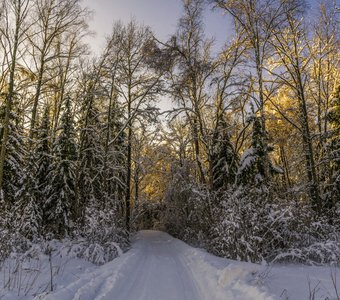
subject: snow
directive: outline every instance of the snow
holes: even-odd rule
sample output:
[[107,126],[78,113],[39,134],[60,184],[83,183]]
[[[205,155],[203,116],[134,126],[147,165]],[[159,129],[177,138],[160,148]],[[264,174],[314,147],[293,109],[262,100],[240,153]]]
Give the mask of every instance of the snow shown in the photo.
[[250,148],[245,150],[240,160],[240,165],[238,169],[237,175],[240,175],[243,171],[251,166],[254,162],[256,158],[255,155],[255,150],[254,148]]
[[[33,299],[60,300],[74,299],[89,300],[119,299],[124,300],[179,300],[183,299],[190,300],[263,300],[286,299],[292,300],[309,299],[311,293],[315,292],[315,299],[337,299],[332,281],[332,273],[339,289],[340,269],[326,267],[311,267],[300,265],[276,265],[270,266],[234,261],[214,256],[203,250],[191,247],[163,232],[157,231],[140,231],[135,237],[130,250],[112,261],[101,266],[96,266],[83,260],[58,256],[52,257],[53,271],[54,292],[48,293],[50,286],[50,271],[48,257],[42,254],[39,261],[31,261],[22,266],[21,276],[16,279],[29,278],[23,283],[20,291],[13,287],[10,292],[4,288],[4,278],[8,276],[8,267],[12,262],[12,270],[16,261],[12,259],[7,261],[1,269],[0,284],[0,299]],[[34,273],[31,277],[23,276],[27,269],[38,274],[36,280]]]
[[[340,269],[338,268],[328,266],[324,267],[320,267],[300,265],[276,265],[272,268],[269,268],[268,273],[267,285],[270,292],[275,295],[275,299],[283,299],[296,300],[307,299],[338,300],[340,295],[336,296],[336,292],[332,280],[332,275],[336,282],[338,293],[340,292]],[[314,293],[314,298],[309,296]]]

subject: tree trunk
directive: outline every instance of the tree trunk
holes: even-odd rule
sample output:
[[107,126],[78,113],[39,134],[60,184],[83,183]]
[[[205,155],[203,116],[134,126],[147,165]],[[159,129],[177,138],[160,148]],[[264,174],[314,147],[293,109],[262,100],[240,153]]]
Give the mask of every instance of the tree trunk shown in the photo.
[[[39,71],[38,78],[34,100],[32,111],[30,129],[29,138],[29,142],[30,146],[32,145],[34,134],[36,121],[37,115],[37,110],[40,96],[41,92],[43,76],[44,72],[44,65],[45,63],[44,58],[44,54],[42,54],[42,57],[40,63],[40,67]],[[45,51],[44,48],[43,51]]]
[[313,208],[319,213],[321,210],[321,205],[319,192],[318,181],[317,177],[313,150],[312,139],[310,132],[308,120],[308,113],[302,83],[299,79],[299,83],[300,90],[298,93],[298,97],[300,102],[299,109],[300,109],[301,121],[302,136],[303,142],[303,148],[305,156],[306,164],[306,170],[308,182],[308,191],[311,198]]
[[132,140],[131,142],[132,136],[132,126],[131,122],[130,122],[128,130],[128,134],[127,159],[127,163],[126,184],[126,193],[125,197],[126,207],[126,228],[128,232],[130,230],[130,226],[131,206],[131,171],[132,145]]

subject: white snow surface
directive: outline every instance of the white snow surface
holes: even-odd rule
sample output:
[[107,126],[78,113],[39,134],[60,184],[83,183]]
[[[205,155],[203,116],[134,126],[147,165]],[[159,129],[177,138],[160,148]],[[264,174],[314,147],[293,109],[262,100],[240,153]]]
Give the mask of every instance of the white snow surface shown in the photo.
[[[102,266],[96,266],[78,259],[70,259],[63,263],[63,271],[54,277],[54,292],[48,292],[42,293],[42,286],[48,291],[49,273],[49,267],[43,268],[39,272],[42,278],[36,280],[31,288],[32,292],[24,296],[16,291],[1,290],[3,286],[2,277],[0,281],[0,299],[38,299],[61,300],[73,299],[86,300],[102,299],[123,300],[222,300],[246,300],[250,299],[259,300],[286,299],[295,300],[310,299],[310,290],[315,292],[315,299],[337,299],[335,293],[331,278],[331,272],[338,272],[337,282],[340,278],[340,270],[327,267],[311,267],[299,265],[279,265],[269,266],[234,261],[217,257],[199,249],[193,248],[161,231],[140,231],[135,237],[130,250],[112,261]],[[55,257],[54,264],[61,264]],[[41,262],[47,265],[48,259]]]
[[223,300],[232,299],[272,299],[257,287],[245,283],[247,276],[253,271],[249,267],[243,268],[229,264],[226,268],[219,269],[206,259],[206,253],[200,250],[195,249],[163,232],[157,231],[141,231],[137,235],[130,251],[118,258],[93,272],[84,275],[57,292],[47,295],[44,299],[54,300],[65,299],[97,300],[106,299],[143,300],[182,300],[219,299]]

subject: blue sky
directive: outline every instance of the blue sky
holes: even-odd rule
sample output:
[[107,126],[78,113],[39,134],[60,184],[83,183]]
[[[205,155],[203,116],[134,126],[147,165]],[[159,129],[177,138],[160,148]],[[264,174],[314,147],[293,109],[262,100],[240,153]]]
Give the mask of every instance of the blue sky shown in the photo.
[[[84,5],[95,11],[93,18],[90,22],[90,29],[96,33],[95,38],[90,38],[93,50],[98,51],[103,45],[105,36],[110,34],[113,23],[119,20],[126,22],[134,18],[137,22],[151,27],[154,32],[159,39],[166,40],[175,32],[177,26],[178,20],[182,14],[182,0],[83,0]],[[204,20],[207,36],[215,36],[217,42],[221,43],[227,39],[230,26],[230,19],[223,15],[220,10],[214,11],[207,9],[204,16]]]
[[[98,53],[103,46],[105,38],[111,31],[113,23],[119,20],[127,22],[133,18],[139,23],[150,26],[158,38],[166,41],[170,35],[175,32],[178,20],[182,14],[182,0],[83,0],[83,4],[95,12],[93,18],[90,22],[90,29],[97,34],[89,40],[93,50]],[[223,14],[221,10],[212,11],[209,6],[204,15],[204,20],[207,36],[214,36],[218,47],[222,45],[230,36],[231,32],[231,24],[230,17]],[[321,0],[306,0],[310,5],[314,6]]]
[[[87,39],[90,44],[92,49],[95,53],[99,54],[104,45],[105,37],[111,33],[112,25],[117,21],[127,22],[134,18],[137,22],[151,27],[153,31],[159,39],[166,41],[176,30],[178,20],[182,14],[182,0],[83,0],[83,4],[95,12],[93,18],[89,23],[90,29],[96,33],[96,35]],[[231,23],[231,18],[223,14],[221,10],[214,10],[213,12],[209,6],[204,14],[204,20],[207,37],[215,37],[215,45],[218,50],[232,34]],[[162,99],[159,106],[164,110],[169,109],[173,106],[168,99]],[[320,0],[306,0],[314,6]]]

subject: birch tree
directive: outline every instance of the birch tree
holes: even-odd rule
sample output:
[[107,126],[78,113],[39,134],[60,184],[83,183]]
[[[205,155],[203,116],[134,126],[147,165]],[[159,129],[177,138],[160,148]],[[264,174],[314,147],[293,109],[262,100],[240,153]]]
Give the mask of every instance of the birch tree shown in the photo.
[[212,2],[219,8],[231,15],[235,24],[236,30],[241,30],[245,36],[248,45],[248,49],[251,65],[251,79],[254,82],[253,89],[250,93],[252,100],[256,107],[256,112],[259,116],[260,126],[262,133],[259,137],[264,148],[264,152],[260,163],[263,171],[261,175],[266,181],[270,176],[270,167],[268,139],[266,124],[266,118],[265,105],[272,92],[271,86],[266,83],[266,72],[264,67],[271,54],[270,40],[275,30],[284,20],[284,15],[282,10],[283,6],[291,2],[287,0],[280,1],[262,0],[242,0],[238,1],[232,0],[213,0]]
[[210,99],[207,89],[211,79],[215,67],[211,55],[212,40],[209,40],[204,37],[202,15],[204,7],[204,2],[200,0],[191,0],[189,1],[183,1],[184,13],[180,20],[177,33],[169,43],[175,55],[174,62],[169,77],[171,88],[171,93],[178,105],[178,110],[175,112],[182,112],[186,117],[190,127],[192,136],[192,141],[194,152],[194,156],[197,168],[197,177],[202,184],[206,184],[209,182],[205,164],[207,141],[208,134],[204,118],[204,111]]
[[[133,20],[125,26],[119,23],[114,26],[112,36],[112,43],[111,54],[118,60],[117,69],[117,87],[118,101],[123,109],[125,122],[121,129],[126,131],[126,175],[125,206],[126,226],[129,231],[130,226],[131,202],[132,197],[131,192],[132,168],[133,137],[134,125],[137,118],[153,118],[155,110],[152,106],[152,102],[156,100],[160,92],[160,86],[162,73],[149,64],[150,58],[153,54],[153,35],[149,28],[137,25]],[[115,141],[115,136],[110,143]]]
[[[308,47],[307,38],[300,10],[292,10],[286,7],[285,11],[286,21],[273,35],[273,44],[279,63],[275,72],[271,71],[277,77],[277,81],[291,89],[297,99],[296,103],[299,116],[299,124],[298,129],[301,134],[304,153],[308,192],[313,206],[319,212],[321,208],[321,202],[319,190],[319,184],[316,171],[315,156],[315,150],[313,146],[313,135],[310,126],[308,98],[306,89],[308,80],[310,79],[308,71],[310,61],[310,57]],[[283,71],[280,70],[283,66]]]
[[[63,38],[62,36],[74,31],[79,31],[82,27],[86,27],[85,23],[85,19],[88,15],[87,10],[82,8],[79,0],[63,0],[59,1],[53,0],[35,0],[34,5],[34,17],[38,20],[33,29],[35,33],[28,37],[31,44],[31,52],[36,76],[35,91],[32,106],[32,111],[30,119],[30,132],[29,136],[31,140],[34,135],[34,131],[37,119],[38,108],[43,88],[51,79],[47,74],[47,71],[54,67],[52,62],[63,56],[67,58],[68,52],[64,53],[58,46]],[[56,114],[59,116],[60,104]],[[70,50],[74,46],[71,41]],[[61,90],[63,96],[63,91]]]

